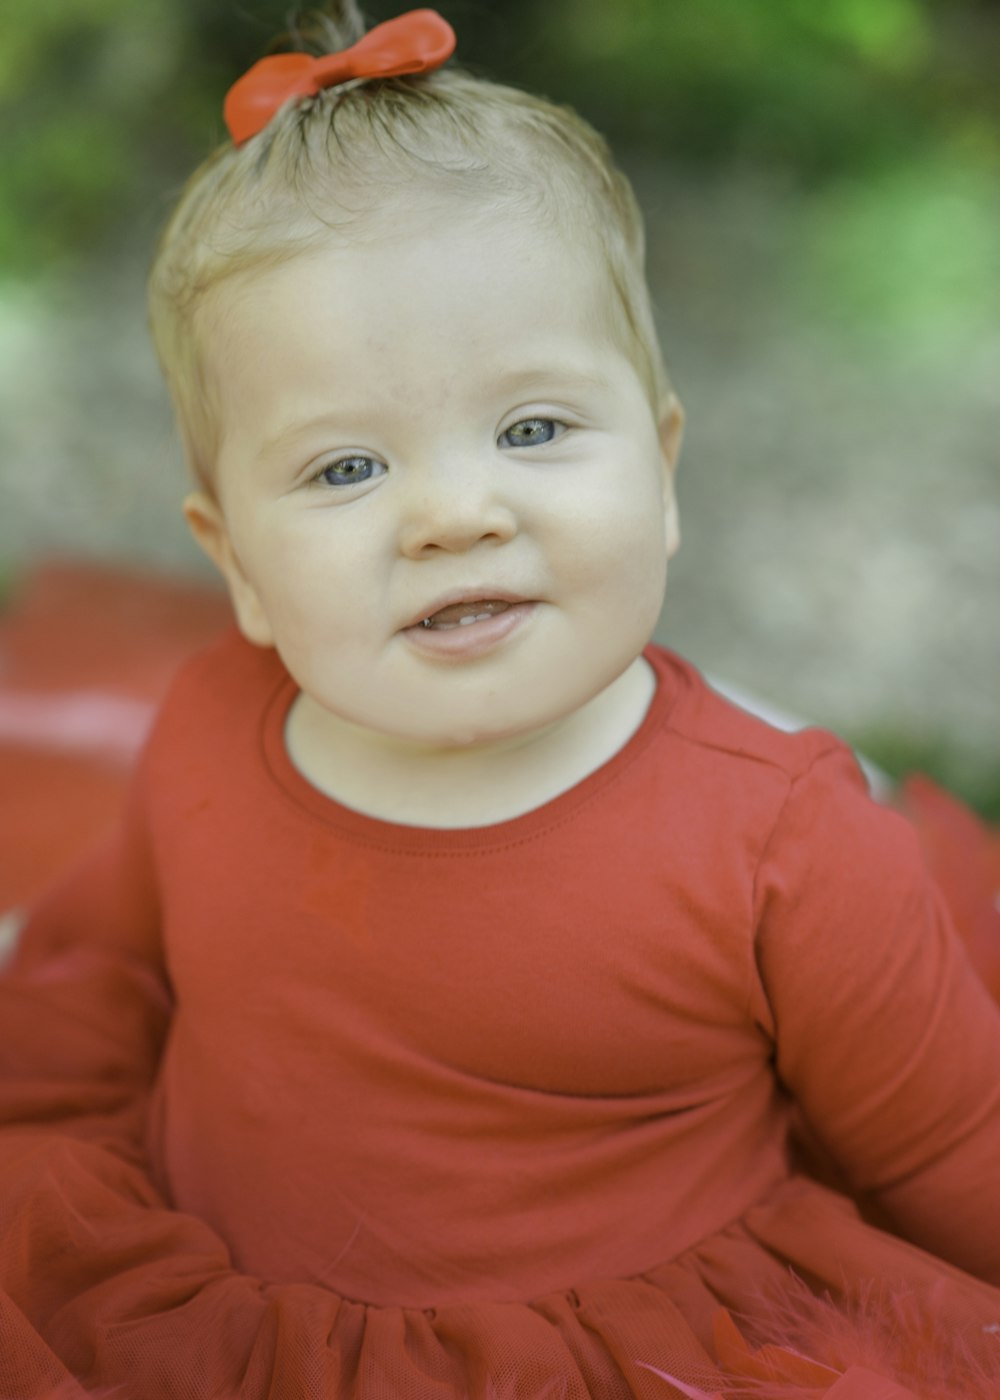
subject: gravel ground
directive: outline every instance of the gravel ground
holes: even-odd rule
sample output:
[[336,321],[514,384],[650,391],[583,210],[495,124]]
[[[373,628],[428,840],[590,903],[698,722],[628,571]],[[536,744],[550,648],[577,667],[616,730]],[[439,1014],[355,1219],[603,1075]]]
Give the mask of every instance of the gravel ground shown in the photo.
[[[685,543],[674,565],[658,636],[708,670],[853,737],[890,729],[930,743],[943,740],[961,763],[1000,770],[1000,461],[1000,283],[982,290],[998,307],[992,326],[932,343],[839,324],[827,307],[810,315],[809,289],[795,285],[794,235],[803,213],[794,196],[750,184],[687,185],[657,169],[634,171],[650,217],[650,266],[669,362],[688,411],[688,434],[678,482]],[[0,285],[0,565],[15,570],[46,554],[110,558],[188,574],[205,571],[176,510],[185,479],[145,328],[142,287],[144,253],[125,250],[100,276],[47,296]]]

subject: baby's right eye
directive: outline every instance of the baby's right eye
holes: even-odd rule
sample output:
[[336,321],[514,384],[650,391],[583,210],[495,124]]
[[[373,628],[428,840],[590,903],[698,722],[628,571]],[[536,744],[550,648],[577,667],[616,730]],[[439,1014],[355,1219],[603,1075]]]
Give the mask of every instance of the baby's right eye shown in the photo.
[[362,454],[352,454],[328,463],[320,469],[313,479],[316,483],[332,486],[347,486],[365,482],[383,474],[386,470],[385,464],[375,458]]

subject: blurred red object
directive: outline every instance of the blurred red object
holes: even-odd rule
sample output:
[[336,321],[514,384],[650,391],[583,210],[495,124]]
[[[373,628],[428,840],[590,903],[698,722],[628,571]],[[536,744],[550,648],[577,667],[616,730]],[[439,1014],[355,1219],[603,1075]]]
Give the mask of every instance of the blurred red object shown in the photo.
[[946,899],[954,921],[972,961],[994,998],[1000,1003],[1000,830],[990,828],[959,800],[922,775],[913,775],[906,780],[894,804],[910,821],[918,832],[926,861]]
[[174,672],[185,658],[220,632],[232,617],[224,593],[211,586],[90,564],[51,562],[27,574],[0,620],[0,912],[30,902],[52,876],[114,820],[131,764]]

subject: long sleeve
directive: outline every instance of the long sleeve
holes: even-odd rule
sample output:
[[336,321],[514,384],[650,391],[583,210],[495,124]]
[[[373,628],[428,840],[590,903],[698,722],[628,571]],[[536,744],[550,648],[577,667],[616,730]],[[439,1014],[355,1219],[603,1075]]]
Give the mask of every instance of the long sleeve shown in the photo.
[[777,1073],[856,1190],[873,1197],[900,1235],[989,1282],[1000,1283],[1000,1012],[969,965],[938,894],[925,871],[913,832],[904,821],[868,800],[851,756],[838,747],[827,751],[793,784],[762,861],[756,887],[756,951],[760,980],[757,1016],[774,1040]]
[[123,1151],[139,1130],[136,1109],[154,1074],[171,1012],[171,997],[159,944],[159,918],[156,888],[142,817],[139,783],[135,782],[121,824],[105,842],[57,884],[33,911],[0,984],[0,1122],[5,1128],[58,1125],[75,1136],[107,1138]]

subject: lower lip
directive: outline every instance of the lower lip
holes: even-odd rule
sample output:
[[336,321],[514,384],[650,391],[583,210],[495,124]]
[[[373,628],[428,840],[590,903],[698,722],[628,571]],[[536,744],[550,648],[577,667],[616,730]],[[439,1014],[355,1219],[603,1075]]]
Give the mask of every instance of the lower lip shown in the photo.
[[467,659],[487,653],[518,629],[534,612],[536,604],[532,601],[511,605],[504,611],[478,622],[443,629],[427,628],[421,624],[405,629],[402,633],[415,648],[425,654],[442,658]]

